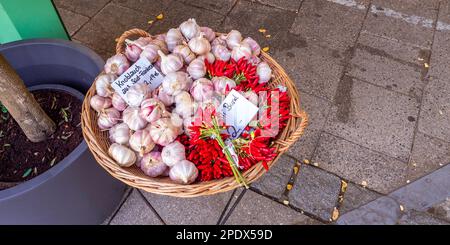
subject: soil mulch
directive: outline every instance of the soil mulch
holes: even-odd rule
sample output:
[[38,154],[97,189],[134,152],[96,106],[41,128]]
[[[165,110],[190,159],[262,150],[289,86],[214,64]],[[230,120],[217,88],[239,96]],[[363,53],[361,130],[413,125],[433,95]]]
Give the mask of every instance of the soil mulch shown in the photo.
[[83,141],[80,118],[81,113],[82,101],[68,93],[61,91],[47,90],[37,90],[31,92],[46,113],[57,125],[56,132],[45,141],[37,143],[30,142],[26,137],[19,126],[3,106],[1,106],[0,119],[0,190],[10,187],[16,184],[33,178],[44,172],[54,166],[68,155]]

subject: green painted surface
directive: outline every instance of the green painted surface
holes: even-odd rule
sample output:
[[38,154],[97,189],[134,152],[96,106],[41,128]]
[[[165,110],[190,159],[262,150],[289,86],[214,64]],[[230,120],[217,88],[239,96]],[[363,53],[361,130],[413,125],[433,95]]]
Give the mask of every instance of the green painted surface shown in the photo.
[[69,39],[66,31],[51,0],[0,0],[0,43],[5,43],[18,40],[34,38],[50,38]]

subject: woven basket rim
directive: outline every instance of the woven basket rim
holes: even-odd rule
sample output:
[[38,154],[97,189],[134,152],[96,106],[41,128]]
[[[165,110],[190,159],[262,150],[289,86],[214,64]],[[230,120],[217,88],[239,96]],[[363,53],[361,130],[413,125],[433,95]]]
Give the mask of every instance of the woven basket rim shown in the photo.
[[[95,80],[88,91],[83,102],[82,113],[82,125],[83,135],[88,146],[98,164],[114,177],[128,185],[148,192],[178,197],[195,197],[214,194],[229,191],[234,189],[240,187],[233,177],[227,177],[222,179],[203,182],[198,182],[188,185],[182,185],[171,182],[166,178],[153,178],[146,176],[135,167],[125,168],[119,167],[108,154],[108,148],[109,144],[107,133],[100,131],[97,124],[96,112],[90,106],[89,100],[95,93]],[[268,167],[272,167],[285,151],[301,137],[308,123],[308,117],[305,111],[300,108],[299,94],[294,82],[288,76],[284,70],[270,55],[265,52],[261,51],[261,59],[267,62],[272,69],[274,76],[269,83],[275,85],[281,82],[286,87],[291,100],[290,105],[290,113],[292,115],[283,131],[278,134],[277,139],[273,144],[278,154],[276,158],[268,163]],[[144,31],[139,29],[132,29],[123,33],[119,39],[116,48],[116,53],[123,53],[125,39],[135,36],[144,37],[150,37],[151,35]],[[242,173],[249,184],[255,181],[266,172],[261,163],[258,163]]]

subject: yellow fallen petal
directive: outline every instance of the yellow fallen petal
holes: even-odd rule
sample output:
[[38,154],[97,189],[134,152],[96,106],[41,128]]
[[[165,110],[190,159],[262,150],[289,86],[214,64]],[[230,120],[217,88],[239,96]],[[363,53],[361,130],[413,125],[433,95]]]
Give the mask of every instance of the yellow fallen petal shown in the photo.
[[283,204],[288,205],[289,205],[289,201],[288,200],[284,200],[283,203]]
[[267,52],[271,49],[269,47],[265,47],[262,49],[264,52]]
[[319,163],[315,162],[314,161],[313,166],[314,166],[318,167],[319,165]]
[[345,192],[346,190],[348,185],[347,182],[346,183],[343,179],[341,182],[341,192]]
[[367,186],[367,182],[366,181],[362,181],[361,184],[364,188],[365,187]]
[[261,33],[265,33],[266,31],[266,29],[260,28],[258,31]]
[[429,64],[428,63],[424,63],[425,68],[429,68]]
[[335,207],[334,207],[332,215],[332,221],[336,221],[338,219],[339,215],[339,210]]
[[305,164],[309,164],[311,162],[307,159],[305,159],[303,161]]
[[287,184],[286,188],[289,192],[291,190],[293,186],[291,185],[293,184]]
[[295,166],[293,170],[294,172],[294,174],[298,174],[299,169],[298,166]]
[[155,18],[158,20],[162,20],[164,17],[163,13],[161,13]]
[[153,24],[154,20],[150,20],[149,19],[148,24],[152,25],[150,24]]

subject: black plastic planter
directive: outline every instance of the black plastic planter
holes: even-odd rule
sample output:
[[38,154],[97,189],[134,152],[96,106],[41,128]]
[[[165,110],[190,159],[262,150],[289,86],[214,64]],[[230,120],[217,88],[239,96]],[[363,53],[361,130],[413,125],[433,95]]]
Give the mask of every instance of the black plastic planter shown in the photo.
[[[97,164],[83,141],[75,150],[55,166],[44,173],[28,181],[14,187],[0,191],[0,224],[100,224],[114,211],[121,199],[126,188],[123,184],[110,176]],[[78,96],[82,96],[89,88],[94,79],[102,69],[104,63],[98,55],[84,46],[68,41],[59,40],[38,39],[10,43],[0,46],[0,51],[15,69],[28,87],[45,84],[54,84],[53,88],[67,90],[58,85],[64,85],[81,92]]]

